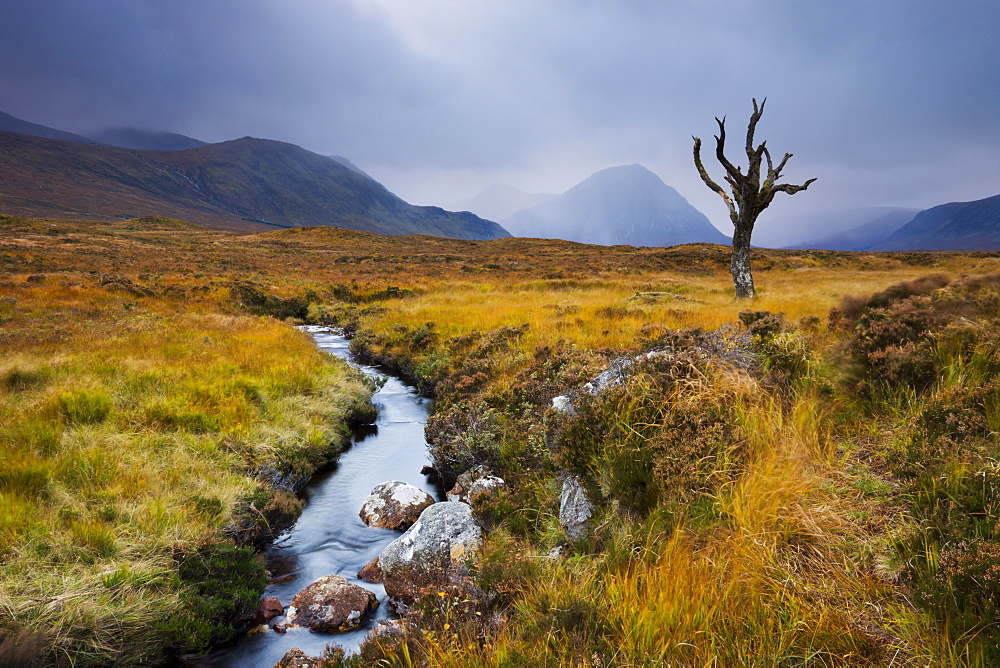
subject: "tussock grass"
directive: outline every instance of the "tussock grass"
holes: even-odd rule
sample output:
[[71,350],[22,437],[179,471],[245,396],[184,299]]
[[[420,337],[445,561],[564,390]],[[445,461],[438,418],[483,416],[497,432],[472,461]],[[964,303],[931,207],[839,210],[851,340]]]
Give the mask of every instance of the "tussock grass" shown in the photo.
[[[211,587],[230,587],[232,601],[253,598],[258,575],[227,535],[251,542],[264,536],[243,513],[250,501],[270,521],[288,520],[298,506],[292,490],[331,454],[342,416],[355,411],[364,386],[318,356],[305,338],[267,315],[338,324],[355,334],[354,348],[407,374],[438,399],[428,432],[445,475],[483,463],[507,479],[508,491],[476,512],[491,534],[476,578],[494,597],[489,604],[445,595],[421,619],[423,635],[387,654],[401,665],[974,665],[991,661],[989,599],[962,584],[987,572],[995,547],[992,460],[1000,414],[991,336],[996,310],[988,284],[966,300],[961,289],[885,290],[930,274],[991,274],[1000,271],[994,254],[755,251],[756,310],[784,314],[782,330],[764,335],[741,323],[722,247],[696,244],[667,249],[605,248],[542,240],[469,241],[372,235],[335,229],[298,229],[251,235],[185,230],[153,220],[103,224],[1,218],[0,252],[0,597],[0,655],[82,663],[112,662],[128,647],[136,662],[156,662],[168,641],[175,652],[206,646],[226,633],[222,627],[177,613],[214,600]],[[672,363],[641,369],[607,396],[581,406],[587,418],[574,423],[548,410],[551,397],[577,389],[618,358],[677,345]],[[597,505],[593,535],[552,560],[543,555],[566,540],[558,524],[559,471],[580,474]],[[932,312],[914,341],[883,342],[876,323],[903,316],[891,299],[922,298],[975,324],[939,328]],[[701,353],[678,339],[677,330],[714,332]],[[907,313],[928,311],[927,303],[907,301]],[[882,292],[881,306],[862,296]]]
[[[0,591],[7,633],[40,632],[36,658],[48,663],[100,664],[114,662],[159,663],[171,652],[205,651],[208,642],[225,639],[225,626],[202,633],[191,584],[177,570],[189,555],[231,535],[240,539],[260,532],[246,506],[256,499],[264,508],[275,489],[294,490],[344,446],[345,420],[353,405],[371,392],[360,375],[317,351],[307,336],[274,319],[177,308],[176,304],[146,297],[139,301],[92,286],[70,287],[42,283],[7,307],[6,315],[15,330],[0,369],[0,575]],[[179,621],[175,629],[162,626],[169,618]],[[261,569],[248,550],[245,562]]]

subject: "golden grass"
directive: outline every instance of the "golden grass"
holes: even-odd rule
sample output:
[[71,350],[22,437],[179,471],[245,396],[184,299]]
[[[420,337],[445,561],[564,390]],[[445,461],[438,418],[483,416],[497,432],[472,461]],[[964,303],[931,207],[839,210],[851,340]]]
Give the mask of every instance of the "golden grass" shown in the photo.
[[120,660],[125,652],[139,652],[129,660],[160,662],[164,636],[156,637],[155,624],[182,609],[174,557],[224,533],[245,500],[262,485],[253,477],[263,470],[279,469],[300,451],[323,449],[343,438],[342,421],[352,402],[369,391],[357,374],[319,352],[306,335],[272,319],[184,309],[172,302],[111,292],[95,287],[47,283],[27,290],[17,289],[3,316],[9,336],[0,372],[0,524],[0,594],[8,621],[46,633],[43,652],[46,662],[97,663]]
[[830,462],[829,434],[813,397],[802,398],[785,411],[743,377],[721,379],[738,404],[739,423],[746,442],[749,464],[742,476],[720,492],[715,501],[720,520],[708,530],[683,520],[664,533],[618,522],[612,540],[634,555],[629,560],[600,555],[541,563],[541,574],[524,588],[509,620],[486,644],[471,634],[435,635],[425,643],[426,663],[434,666],[531,664],[556,666],[741,665],[881,665],[890,663],[898,648],[907,660],[907,652],[867,633],[872,606],[893,605],[892,587],[872,577],[853,559],[846,538],[857,530],[845,520],[845,500],[831,497],[824,482]]
[[[788,323],[807,322],[808,343],[818,355],[837,341],[825,328],[826,315],[847,294],[867,294],[930,273],[998,273],[1000,260],[991,254],[921,253],[884,254],[754,250],[758,300],[734,303],[726,249],[698,243],[669,249],[600,248],[547,240],[463,241],[421,237],[385,237],[332,229],[300,229],[245,236],[136,221],[110,224],[0,219],[0,450],[0,605],[17,626],[50,631],[46,655],[86,662],[111,661],[130,639],[152,648],[149,628],[181,605],[177,588],[170,584],[173,552],[223,530],[240,500],[257,485],[245,473],[263,470],[292,451],[319,447],[361,386],[319,357],[307,338],[273,319],[244,315],[231,300],[233,282],[251,282],[266,293],[289,299],[314,291],[312,314],[337,313],[359,326],[378,353],[430,322],[440,342],[510,326],[530,325],[515,347],[498,355],[489,381],[499,394],[513,387],[539,346],[561,346],[610,355],[637,350],[667,328],[711,330],[735,324],[744,308],[783,312]],[[721,376],[710,392],[724,393],[733,407],[746,447],[745,469],[698,508],[672,514],[668,525],[617,520],[610,525],[607,553],[542,563],[542,573],[519,593],[505,623],[487,633],[438,634],[424,647],[431,665],[706,665],[974,663],[975,657],[899,596],[896,584],[871,565],[878,537],[853,520],[869,502],[844,483],[858,482],[842,440],[886,438],[883,427],[911,412],[903,396],[895,418],[848,411],[807,382],[786,396],[762,390],[745,376]],[[423,350],[400,350],[414,366],[449,363],[434,344]],[[539,546],[524,538],[519,548],[528,556],[552,537],[542,535]]]

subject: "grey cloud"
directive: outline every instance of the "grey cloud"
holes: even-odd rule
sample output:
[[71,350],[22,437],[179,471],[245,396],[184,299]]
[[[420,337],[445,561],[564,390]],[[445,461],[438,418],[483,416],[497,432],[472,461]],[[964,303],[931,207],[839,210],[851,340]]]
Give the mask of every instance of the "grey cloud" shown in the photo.
[[690,163],[690,135],[711,139],[715,116],[727,115],[733,137],[742,134],[753,96],[769,98],[760,134],[776,152],[794,152],[788,178],[821,177],[809,192],[776,204],[782,208],[863,204],[928,205],[923,198],[994,194],[1000,179],[1000,128],[994,111],[1000,107],[1000,60],[994,56],[1000,18],[993,1],[931,2],[741,0],[625,1],[542,0],[538,2],[415,0],[256,1],[8,0],[0,3],[0,98],[4,112],[76,132],[114,124],[178,131],[212,142],[250,134],[289,141],[319,152],[344,154],[406,197],[430,204],[473,195],[456,190],[511,177],[528,191],[564,188],[603,167],[640,161],[655,170],[724,228],[725,212],[694,176]]

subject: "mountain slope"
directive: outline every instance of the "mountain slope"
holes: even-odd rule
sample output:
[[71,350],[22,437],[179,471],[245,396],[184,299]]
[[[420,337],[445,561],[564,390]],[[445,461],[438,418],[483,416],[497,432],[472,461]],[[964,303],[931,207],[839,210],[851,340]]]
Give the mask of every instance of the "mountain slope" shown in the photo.
[[[911,220],[920,211],[913,209],[891,209],[845,230],[835,232],[786,247],[793,249],[859,250],[867,249],[886,240],[891,234]],[[820,225],[815,229],[824,229]]]
[[450,213],[436,207],[412,207],[373,180],[355,172],[333,160],[286,143],[248,138],[179,151],[137,151],[105,146],[94,146],[0,132],[0,211],[20,215],[100,219],[131,218],[154,214],[182,219],[224,229],[247,230],[314,225],[330,225],[385,234],[421,234],[477,239],[509,236],[499,225],[467,213]]
[[6,113],[0,111],[0,131],[9,132],[14,132],[31,136],[88,144],[100,144],[101,142],[79,135],[23,120]]
[[341,164],[359,174],[368,178],[372,178],[372,177],[355,165],[355,164],[345,157],[337,155],[330,155],[329,158]]
[[493,184],[474,197],[462,201],[455,205],[457,209],[470,211],[491,220],[502,220],[522,210],[535,207],[555,199],[559,195],[543,193],[528,193],[504,184]]
[[920,212],[908,223],[889,236],[886,240],[872,248],[872,250],[993,250],[1000,249],[1000,194],[986,199],[969,202],[954,202],[931,208]]
[[133,128],[110,128],[97,133],[91,133],[92,137],[102,143],[123,148],[153,150],[183,150],[203,146],[207,143],[178,133],[144,130]]
[[640,165],[629,165],[602,170],[547,203],[516,213],[502,220],[504,227],[516,236],[565,239],[579,242],[605,245],[666,246],[695,242],[729,243],[729,239],[711,225],[706,217],[657,176]]

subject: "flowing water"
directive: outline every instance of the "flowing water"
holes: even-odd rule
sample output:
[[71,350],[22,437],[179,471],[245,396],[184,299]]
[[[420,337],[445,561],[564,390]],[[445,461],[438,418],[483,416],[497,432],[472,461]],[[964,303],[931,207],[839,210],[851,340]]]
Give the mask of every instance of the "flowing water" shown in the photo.
[[[301,628],[289,628],[285,635],[269,630],[240,637],[234,646],[222,649],[209,658],[212,665],[255,668],[273,666],[290,648],[297,647],[312,656],[320,656],[328,643],[337,644],[349,651],[355,651],[376,620],[388,617],[383,585],[358,581],[356,573],[401,533],[394,531],[368,527],[359,520],[359,512],[366,496],[379,483],[395,479],[415,485],[441,499],[441,494],[420,471],[423,466],[430,463],[424,432],[424,425],[431,406],[430,400],[420,397],[415,389],[384,371],[370,366],[356,365],[367,375],[386,378],[385,384],[371,398],[379,413],[376,425],[355,432],[352,447],[341,455],[337,465],[313,479],[306,491],[307,504],[297,523],[277,540],[266,554],[273,580],[264,594],[277,596],[286,608],[295,594],[322,576],[336,574],[373,591],[379,598],[380,606],[360,629],[343,634],[320,634]],[[307,328],[321,349],[344,359],[350,359],[347,339],[323,328]]]

